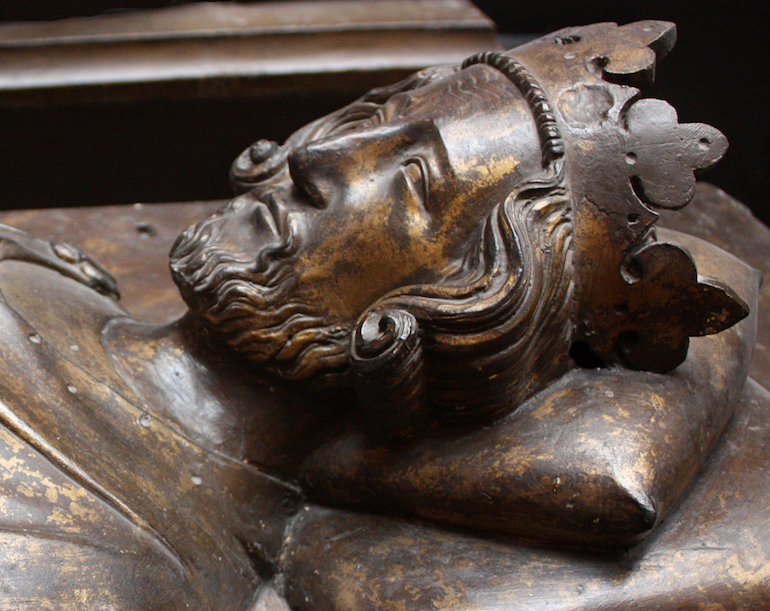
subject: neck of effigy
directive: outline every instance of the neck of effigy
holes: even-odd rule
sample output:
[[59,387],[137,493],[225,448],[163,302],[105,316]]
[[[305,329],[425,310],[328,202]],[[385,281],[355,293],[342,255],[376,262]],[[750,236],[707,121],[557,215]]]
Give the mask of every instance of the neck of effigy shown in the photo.
[[189,439],[206,448],[256,465],[279,476],[293,478],[305,456],[325,438],[326,431],[341,419],[337,416],[347,410],[344,399],[331,392],[321,392],[284,384],[269,373],[245,362],[203,327],[195,315],[190,313],[169,324],[149,324],[126,318],[113,320],[102,332],[102,341],[118,374],[152,412],[170,423]]

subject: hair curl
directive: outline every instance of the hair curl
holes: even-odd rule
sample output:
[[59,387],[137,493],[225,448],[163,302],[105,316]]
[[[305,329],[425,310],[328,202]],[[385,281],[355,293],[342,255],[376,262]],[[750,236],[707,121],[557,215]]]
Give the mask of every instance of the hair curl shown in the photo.
[[[405,286],[377,300],[359,319],[349,338],[349,374],[358,390],[370,430],[388,436],[410,435],[432,416],[447,421],[484,421],[504,416],[568,367],[568,356],[572,335],[573,288],[571,203],[562,172],[562,161],[543,155],[550,163],[543,174],[517,187],[486,217],[480,241],[470,248],[462,269],[439,284]],[[354,103],[295,132],[273,156],[254,169],[254,181],[233,167],[232,177],[236,190],[245,191],[284,180],[289,151],[307,142],[350,129],[372,119],[392,96],[426,85],[462,68],[455,65],[425,69],[394,85],[373,90]],[[294,370],[319,372],[317,367],[299,366]],[[468,65],[483,62],[470,57]],[[333,377],[340,380],[338,368]]]
[[[482,240],[471,257],[476,259],[462,274],[438,284],[406,286],[383,297],[359,318],[352,341],[352,361],[361,397],[375,397],[377,417],[386,421],[372,424],[387,429],[389,415],[410,412],[424,420],[428,411],[445,421],[486,421],[504,416],[568,367],[568,354],[572,336],[573,282],[571,205],[560,174],[549,172],[516,188],[486,219]],[[398,326],[406,314],[415,321],[407,335]],[[390,404],[384,407],[378,390],[389,391]],[[394,348],[398,343],[414,345],[412,350]],[[394,389],[394,380],[401,379],[402,388]],[[376,359],[382,362],[376,369],[370,362]]]

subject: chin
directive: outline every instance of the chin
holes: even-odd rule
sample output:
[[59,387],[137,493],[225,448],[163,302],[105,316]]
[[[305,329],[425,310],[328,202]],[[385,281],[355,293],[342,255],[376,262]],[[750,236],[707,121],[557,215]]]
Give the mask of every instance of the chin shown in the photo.
[[233,249],[231,238],[224,229],[228,225],[229,216],[240,212],[231,203],[221,211],[185,231],[174,244],[170,256],[172,275],[186,303],[209,330],[233,350],[250,362],[291,380],[343,378],[348,365],[350,327],[336,323],[333,316],[297,295],[293,262],[299,245],[296,239],[296,225],[288,215],[275,221],[283,239],[262,244],[257,253]]

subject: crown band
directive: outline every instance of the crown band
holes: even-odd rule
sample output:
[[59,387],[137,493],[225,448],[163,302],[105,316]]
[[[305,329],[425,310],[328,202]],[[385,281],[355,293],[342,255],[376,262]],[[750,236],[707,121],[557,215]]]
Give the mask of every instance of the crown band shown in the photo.
[[564,156],[564,146],[562,137],[555,118],[554,111],[541,85],[528,69],[522,64],[510,56],[496,52],[482,52],[468,58],[462,63],[461,69],[480,64],[489,65],[502,73],[519,89],[526,100],[535,118],[541,145],[543,165],[547,165]]

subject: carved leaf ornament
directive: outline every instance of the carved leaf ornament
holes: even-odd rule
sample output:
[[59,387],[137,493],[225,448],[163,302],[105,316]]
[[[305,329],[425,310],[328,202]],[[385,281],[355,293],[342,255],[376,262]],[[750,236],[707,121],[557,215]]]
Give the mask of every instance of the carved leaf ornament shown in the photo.
[[691,255],[677,244],[655,242],[654,225],[658,217],[655,209],[679,209],[688,204],[694,194],[696,173],[713,165],[727,152],[727,139],[716,129],[700,123],[680,124],[675,109],[661,99],[639,99],[639,89],[653,84],[657,59],[662,59],[676,43],[675,25],[657,21],[643,21],[619,27],[612,22],[565,29],[508,53],[530,69],[548,98],[557,101],[559,128],[567,150],[563,169],[556,163],[551,168],[567,175],[574,204],[576,280],[579,300],[575,338],[582,340],[607,363],[618,361],[631,368],[665,373],[680,364],[687,357],[688,337],[716,333],[734,324],[749,314],[746,304],[727,286],[713,280],[699,277]]
[[625,159],[628,176],[636,186],[637,195],[647,204],[668,209],[677,209],[686,205],[693,197],[695,186],[695,172],[709,168],[723,156],[727,149],[727,142],[724,136],[713,127],[701,123],[679,124],[676,110],[665,101],[654,99],[644,99],[636,102],[629,109],[625,118]]

